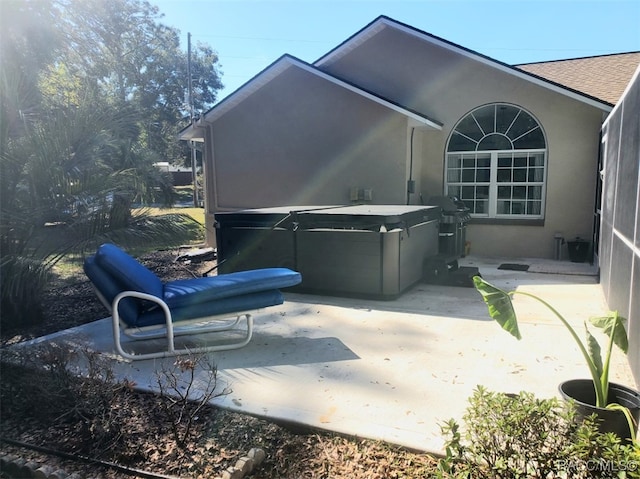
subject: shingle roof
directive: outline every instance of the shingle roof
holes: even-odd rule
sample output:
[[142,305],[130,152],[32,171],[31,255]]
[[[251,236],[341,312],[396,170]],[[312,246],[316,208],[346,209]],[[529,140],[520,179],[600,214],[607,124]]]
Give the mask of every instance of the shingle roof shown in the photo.
[[640,64],[640,52],[623,53],[545,62],[515,65],[515,67],[527,72],[584,93],[614,105],[616,104]]

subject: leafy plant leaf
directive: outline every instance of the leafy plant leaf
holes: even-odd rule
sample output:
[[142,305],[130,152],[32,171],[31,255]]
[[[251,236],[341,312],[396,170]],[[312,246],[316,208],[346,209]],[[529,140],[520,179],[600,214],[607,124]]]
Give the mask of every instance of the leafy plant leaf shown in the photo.
[[586,334],[586,340],[588,353],[593,362],[597,372],[598,377],[602,378],[603,369],[603,365],[601,355],[601,349],[599,344],[593,336],[587,327],[586,322],[584,323]]
[[624,414],[628,424],[630,432],[630,438],[636,438],[637,428],[638,424],[636,422],[631,412],[628,408],[617,403],[611,403],[606,406],[607,410],[608,409],[620,411]]
[[590,322],[595,326],[603,330],[606,335],[613,339],[614,343],[626,354],[628,349],[628,339],[626,330],[624,324],[626,319],[620,316],[617,311],[611,311],[606,316],[590,318]]
[[486,282],[479,276],[474,276],[473,279],[475,287],[482,296],[488,307],[489,315],[500,324],[502,328],[513,336],[520,340],[521,336],[518,325],[517,318],[513,305],[510,294]]

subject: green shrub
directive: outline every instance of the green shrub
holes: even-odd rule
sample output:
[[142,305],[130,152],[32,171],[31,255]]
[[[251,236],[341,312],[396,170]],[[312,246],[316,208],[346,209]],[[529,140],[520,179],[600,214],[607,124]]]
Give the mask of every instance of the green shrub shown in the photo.
[[524,392],[514,395],[491,392],[479,386],[470,399],[462,428],[453,418],[444,424],[441,429],[447,438],[445,457],[439,462],[439,477],[451,479],[471,478],[475,479],[556,478],[639,478],[640,457],[637,446],[623,445],[618,437],[613,434],[599,434],[594,417],[581,422],[577,420],[574,407],[569,403],[554,399],[537,399],[532,394]]
[[15,255],[1,255],[0,260],[0,327],[10,329],[19,325],[26,326],[39,323],[43,317],[42,307],[39,301],[49,280],[51,271],[50,265],[39,259]]

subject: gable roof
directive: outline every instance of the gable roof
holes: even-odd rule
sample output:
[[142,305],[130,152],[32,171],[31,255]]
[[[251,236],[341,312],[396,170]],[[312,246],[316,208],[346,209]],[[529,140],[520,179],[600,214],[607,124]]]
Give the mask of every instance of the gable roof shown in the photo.
[[[631,56],[617,59],[618,65],[612,65],[613,59],[598,60],[608,57],[591,57],[591,61],[577,62],[569,60],[512,66],[385,16],[380,16],[356,33],[313,63],[309,64],[290,55],[285,54],[210,109],[192,125],[188,126],[179,132],[179,138],[185,140],[203,139],[201,129],[205,124],[216,120],[289,68],[299,68],[353,92],[392,110],[406,115],[413,126],[419,126],[441,130],[442,124],[404,105],[397,103],[324,71],[323,68],[338,60],[383,30],[389,28],[411,35],[428,44],[433,44],[451,51],[469,59],[489,66],[505,73],[584,103],[609,113],[627,84],[620,86],[626,77],[627,81],[633,76],[634,67],[629,74],[626,69],[637,60],[636,55],[640,56],[640,52],[625,54]],[[601,77],[599,82],[597,75],[605,70],[612,70],[624,65],[619,74],[610,71],[612,77],[608,81]]]
[[255,76],[230,95],[214,106],[196,121],[195,127],[188,126],[179,132],[179,138],[183,140],[201,139],[201,134],[196,130],[205,123],[210,123],[216,120],[289,68],[298,68],[312,74],[396,112],[403,114],[408,118],[410,126],[441,130],[443,124],[420,113],[340,79],[290,55],[284,55]]
[[469,59],[489,66],[508,74],[598,108],[606,112],[610,111],[613,104],[602,99],[551,79],[542,77],[497,60],[462,46],[393,19],[383,15],[376,19],[332,50],[314,62],[314,65],[320,68],[330,65],[344,56],[372,37],[388,27],[408,34],[426,43],[435,45],[456,53]]
[[633,76],[635,71],[640,64],[640,52],[622,53],[578,58],[516,65],[517,68],[590,95],[611,104],[616,104]]

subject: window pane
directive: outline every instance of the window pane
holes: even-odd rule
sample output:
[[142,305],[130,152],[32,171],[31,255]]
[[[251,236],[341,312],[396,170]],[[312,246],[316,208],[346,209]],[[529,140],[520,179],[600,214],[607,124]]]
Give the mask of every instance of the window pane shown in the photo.
[[469,183],[470,183],[474,182],[475,176],[475,170],[471,169],[465,169],[463,170],[462,171],[462,182]]
[[488,201],[484,200],[479,200],[475,202],[475,207],[473,210],[474,213],[481,214],[486,214],[488,211]]
[[531,182],[543,182],[544,170],[543,168],[533,168],[529,170],[528,175],[528,181]]
[[495,105],[490,105],[476,110],[471,114],[476,118],[478,123],[482,129],[485,135],[495,132],[494,126],[495,118]]
[[462,157],[461,155],[449,155],[448,158],[448,167],[451,168],[457,168],[461,167]]
[[497,214],[510,214],[511,212],[511,202],[509,201],[500,200],[497,204]]
[[520,109],[512,106],[504,105],[498,105],[496,112],[496,131],[502,133],[506,133]]
[[458,124],[455,130],[456,131],[478,142],[484,135],[480,128],[474,119],[472,115],[468,115]]
[[478,186],[476,189],[476,196],[477,198],[488,199],[489,197],[489,191],[490,187],[488,186]]
[[499,186],[498,189],[498,196],[496,196],[500,199],[511,199],[512,195],[512,187],[510,186]]
[[526,210],[526,202],[522,201],[515,201],[511,203],[511,214],[520,215],[525,214]]
[[475,187],[471,186],[465,186],[461,188],[461,193],[460,198],[464,200],[473,200],[475,197]]
[[528,169],[524,168],[513,169],[513,181],[516,182],[526,182],[527,178],[527,170]]
[[544,136],[540,128],[538,127],[535,129],[530,131],[523,136],[513,140],[514,148],[517,149],[538,149],[545,148],[545,143]]
[[512,140],[516,140],[516,139],[538,127],[537,121],[530,115],[524,111],[521,110],[520,113],[511,127],[507,134]]
[[518,157],[514,157],[514,162],[513,160],[514,167],[521,168],[523,168],[527,167],[528,159],[526,156],[522,157],[523,156],[516,156]]
[[475,157],[465,157],[463,160],[463,167],[466,168],[475,168]]
[[514,199],[526,199],[526,187],[522,186],[514,186],[512,195]]
[[461,180],[461,171],[457,169],[449,169],[447,172],[447,181],[450,182],[460,182]]
[[531,154],[529,157],[529,165],[532,166],[544,166],[544,155],[542,154]]
[[479,168],[490,168],[491,160],[491,159],[489,155],[485,156],[478,156],[477,160],[477,164]]
[[511,170],[509,169],[499,169],[497,173],[497,181],[500,182],[511,182]]
[[477,182],[489,182],[490,180],[490,169],[488,168],[482,168],[484,169],[479,169],[477,170],[476,179]]
[[542,198],[542,187],[538,186],[527,187],[527,198],[530,199],[536,199],[538,200]]
[[512,150],[513,146],[511,142],[508,138],[501,134],[496,133],[485,136],[478,144],[477,148],[479,151],[500,150]]
[[506,167],[510,168],[512,165],[513,160],[511,156],[506,156],[500,155],[498,159],[498,168],[506,168]]
[[542,204],[541,201],[529,201],[528,204],[528,209],[527,214],[532,215],[541,215],[542,212],[541,207]]
[[460,187],[458,186],[451,186],[447,188],[447,193],[452,196],[460,196]]
[[448,151],[475,151],[477,143],[455,132],[454,132],[451,137],[448,147]]

